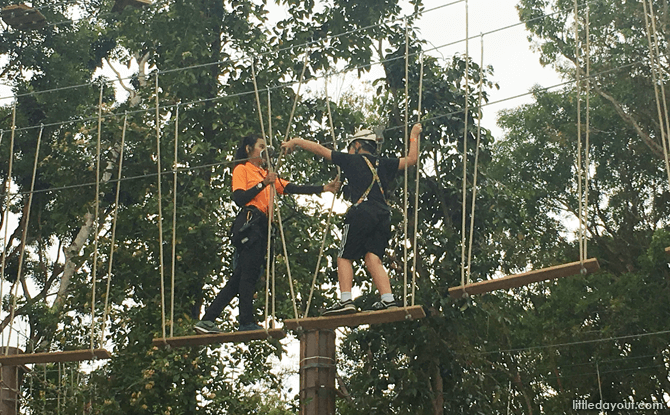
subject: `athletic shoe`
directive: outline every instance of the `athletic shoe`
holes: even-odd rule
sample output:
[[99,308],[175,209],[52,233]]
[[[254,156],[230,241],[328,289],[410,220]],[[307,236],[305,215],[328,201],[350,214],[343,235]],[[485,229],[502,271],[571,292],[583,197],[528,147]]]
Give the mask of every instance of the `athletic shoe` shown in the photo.
[[322,316],[327,316],[348,314],[352,314],[358,311],[355,305],[352,300],[346,300],[344,301],[339,301],[335,303],[332,307],[326,309],[322,314]]
[[399,307],[396,301],[387,302],[383,300],[381,300],[376,302],[367,310],[374,311],[378,311],[390,309],[394,309]]
[[263,330],[265,329],[261,326],[255,323],[250,323],[248,324],[240,325],[238,331],[250,331]]
[[214,322],[206,320],[202,320],[194,325],[194,330],[199,334],[215,334],[222,333],[222,331]]

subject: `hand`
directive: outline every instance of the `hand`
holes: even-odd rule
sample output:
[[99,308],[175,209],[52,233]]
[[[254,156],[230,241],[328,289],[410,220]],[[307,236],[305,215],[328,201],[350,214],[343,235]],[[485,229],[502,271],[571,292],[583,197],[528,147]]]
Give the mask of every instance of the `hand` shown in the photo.
[[287,154],[289,154],[294,151],[297,144],[298,138],[294,138],[290,140],[282,143],[281,146],[283,151]]
[[412,128],[410,138],[413,139],[417,139],[422,131],[422,127],[421,123],[416,123]]
[[267,186],[268,185],[275,182],[277,178],[277,174],[274,172],[269,172],[263,180],[262,183]]
[[334,194],[340,189],[342,183],[341,182],[338,177],[334,179],[334,180],[327,184],[323,186],[324,190],[324,192],[330,192]]

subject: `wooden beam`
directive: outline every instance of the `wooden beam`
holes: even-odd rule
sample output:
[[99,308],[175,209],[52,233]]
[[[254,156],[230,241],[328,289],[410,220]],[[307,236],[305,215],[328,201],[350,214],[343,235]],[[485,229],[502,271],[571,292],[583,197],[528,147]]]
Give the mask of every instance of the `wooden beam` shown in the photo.
[[31,29],[38,29],[44,27],[46,24],[46,18],[38,10],[23,4],[15,4],[4,7],[0,13],[2,18],[5,22],[7,24],[18,30]]
[[300,327],[305,330],[326,329],[334,329],[338,327],[345,326],[353,327],[368,324],[378,324],[408,320],[420,319],[426,316],[422,306],[411,306],[406,308],[402,307],[387,310],[377,311],[365,311],[352,314],[330,316],[314,317],[284,320],[284,327],[290,329],[294,330]]
[[4,356],[0,356],[0,364],[3,366],[14,366],[28,364],[66,362],[75,362],[102,359],[110,359],[111,355],[106,349],[86,349],[80,350],[39,353],[28,353]]
[[[581,273],[581,262],[577,261],[572,263],[564,264],[527,272],[478,282],[456,287],[449,288],[449,294],[454,298],[461,298],[466,293],[469,295],[485,293],[497,290],[502,290],[524,286],[532,283],[575,275]],[[597,259],[593,258],[584,261],[584,267],[587,273],[595,272],[600,269]]]
[[187,347],[199,346],[220,343],[227,343],[246,342],[252,340],[264,340],[269,338],[280,339],[284,338],[286,335],[284,331],[280,329],[271,329],[266,332],[265,330],[240,331],[229,333],[210,334],[165,338],[156,338],[151,342],[156,346]]
[[670,247],[666,247],[665,249],[665,253],[668,254],[670,254]]

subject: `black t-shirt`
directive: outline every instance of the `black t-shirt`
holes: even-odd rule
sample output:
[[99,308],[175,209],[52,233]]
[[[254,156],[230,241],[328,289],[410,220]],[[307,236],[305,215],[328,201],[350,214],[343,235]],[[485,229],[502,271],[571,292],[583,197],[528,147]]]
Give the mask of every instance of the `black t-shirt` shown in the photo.
[[[331,155],[333,163],[341,167],[343,177],[347,180],[350,192],[350,199],[354,204],[358,201],[373,180],[373,176],[371,171],[364,159],[364,157],[370,161],[373,167],[375,167],[378,159],[380,164],[376,167],[384,192],[386,193],[390,182],[392,181],[398,171],[399,159],[379,157],[369,154],[352,154],[341,152],[333,151]],[[386,205],[385,197],[381,192],[377,183],[375,183],[368,195],[367,200],[374,201]]]

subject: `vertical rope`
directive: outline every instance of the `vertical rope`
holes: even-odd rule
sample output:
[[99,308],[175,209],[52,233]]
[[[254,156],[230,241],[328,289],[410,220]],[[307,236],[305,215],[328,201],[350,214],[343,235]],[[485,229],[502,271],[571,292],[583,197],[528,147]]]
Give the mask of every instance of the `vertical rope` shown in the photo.
[[465,286],[469,279],[466,281],[465,263],[466,241],[465,237],[466,231],[467,190],[467,149],[469,98],[469,27],[468,0],[465,1],[466,17],[466,41],[465,89],[464,123],[463,144],[462,199],[462,213],[461,246],[461,285]]
[[159,244],[159,266],[160,280],[161,302],[162,336],[164,340],[166,336],[165,297],[164,268],[163,236],[162,217],[162,202],[161,179],[162,172],[161,161],[160,124],[159,95],[158,85],[159,86],[158,72],[157,71],[155,82],[155,116],[156,140],[157,174],[158,209],[158,222]]
[[585,260],[584,251],[584,234],[583,211],[582,168],[583,170],[582,159],[581,121],[581,81],[580,74],[581,72],[579,60],[580,55],[579,51],[580,47],[579,43],[579,24],[578,5],[577,0],[574,0],[574,10],[575,52],[576,78],[577,123],[577,164],[578,186],[578,195],[579,201],[578,206],[579,228],[579,240],[580,262],[583,269]]
[[[403,283],[403,306],[407,308],[408,302],[408,291],[407,287],[408,281],[408,251],[407,247],[408,235],[408,166],[405,164],[404,172],[403,219]],[[409,34],[408,19],[405,17],[405,97],[404,120],[404,151],[405,163],[408,159],[409,147],[408,138],[409,140],[409,131],[408,129],[409,119]]]
[[[670,121],[668,118],[668,107],[665,92],[665,84],[662,80],[663,74],[660,62],[659,44],[655,21],[656,19],[653,7],[653,2],[649,0],[651,27],[647,21],[648,40],[650,44],[650,52],[652,68],[652,73],[656,72],[657,79],[654,81],[661,131],[661,138],[663,142],[664,157],[670,182],[670,165],[668,153],[670,149]],[[661,111],[657,92],[658,84],[660,84],[661,94],[663,106],[663,110],[665,117],[665,129],[661,117]],[[653,32],[654,38],[654,44],[655,57],[651,50],[652,46],[650,32]],[[645,8],[645,19],[647,22],[646,6]],[[646,0],[642,2],[645,4]]]
[[120,194],[121,180],[123,161],[125,137],[127,125],[127,111],[124,115],[124,117],[119,155],[119,164],[117,172],[117,182],[114,207],[113,213],[112,230],[109,258],[107,276],[107,282],[104,306],[100,341],[100,345],[104,345],[104,336],[106,323],[109,313],[109,300],[111,284],[114,251],[118,218],[118,210]]
[[[420,179],[420,151],[417,157],[416,170],[415,189],[414,212],[414,219],[413,240],[412,244],[413,250],[412,277],[412,282],[411,305],[414,307],[415,303],[416,279],[417,275],[417,261],[418,249],[417,245],[418,237],[418,225],[419,195],[420,189],[419,185]],[[424,55],[421,51],[420,58],[420,69],[419,84],[418,101],[417,122],[421,122],[422,106],[422,96],[424,67]],[[420,149],[420,134],[417,143],[417,147]]]
[[[268,216],[266,255],[266,291],[268,288],[268,282],[271,277],[271,273],[274,269],[274,266],[271,266],[271,236],[274,208],[274,203],[275,191],[274,185],[271,185],[269,191]],[[257,84],[254,60],[251,60],[252,77],[260,125],[262,138],[266,140],[265,130],[258,86]],[[269,154],[266,150],[266,160],[268,164],[268,171],[271,172],[272,170],[271,162],[269,158]],[[266,326],[267,329],[267,323],[268,313],[266,308],[265,316]]]
[[33,197],[36,174],[39,158],[39,151],[44,127],[42,123],[39,133],[37,141],[35,159],[34,163],[30,190],[25,218],[22,233],[18,266],[17,277],[10,291],[12,298],[12,304],[10,312],[9,329],[7,344],[8,345],[5,351],[5,355],[8,355],[10,340],[11,342],[11,335],[17,302],[19,280],[21,280],[25,251],[26,242]]
[[176,255],[176,238],[177,218],[178,166],[178,149],[179,127],[179,104],[176,105],[175,120],[174,155],[173,166],[173,207],[172,228],[171,279],[171,303],[170,326],[170,337],[174,337],[174,327],[175,323],[174,316],[175,294]]
[[[9,211],[11,184],[13,172],[14,148],[16,121],[16,104],[14,102],[12,114],[12,122],[10,138],[9,160],[6,185],[4,206],[5,208],[3,221],[4,233],[2,259],[0,270],[0,298],[2,298],[2,286],[5,279],[6,259],[7,249],[9,248],[7,244],[8,238],[8,231]],[[8,355],[9,341],[5,350],[5,355]],[[4,346],[4,329],[2,335],[2,343]]]
[[90,350],[94,351],[95,329],[96,291],[97,271],[98,249],[100,222],[99,214],[100,174],[101,144],[102,108],[102,102],[104,87],[104,83],[101,82],[98,106],[97,140],[96,149],[96,176],[94,218],[94,251],[93,256],[92,279],[91,312],[91,329]]
[[468,281],[470,280],[471,272],[471,265],[473,242],[475,211],[477,190],[478,164],[480,148],[481,136],[482,103],[483,97],[483,80],[484,50],[483,35],[480,34],[480,62],[479,81],[478,104],[477,108],[478,112],[477,127],[477,133],[475,155],[472,191],[472,197],[470,219],[469,237],[467,263],[467,273]]
[[[326,239],[330,232],[331,221],[333,214],[334,206],[336,197],[334,194],[333,197],[330,208],[328,212],[327,219],[326,228],[323,235],[315,269],[309,294],[307,303],[303,317],[308,317],[317,277],[324,252]],[[330,104],[330,100],[328,92],[328,75],[325,76],[325,98],[327,109],[330,130],[333,146],[333,151],[337,150],[337,146],[332,115]],[[341,172],[340,167],[337,165],[337,176],[339,179]]]
[[[274,329],[274,313],[271,324],[268,319],[270,312],[270,278],[266,277],[265,296],[264,319],[266,328],[270,328],[270,323]],[[272,130],[271,109],[271,92],[269,87],[267,88],[268,124],[269,145],[272,145],[272,138],[273,134]],[[268,247],[267,254],[268,260],[272,252],[272,243],[270,240],[270,234],[268,234]],[[266,271],[266,275],[270,271],[271,278],[274,282],[275,276],[275,270],[274,261],[272,261],[272,269]],[[274,302],[275,295],[274,290],[271,294]],[[268,158],[269,160],[269,152],[266,151]]]
[[584,232],[585,230],[583,245],[584,243],[584,259],[588,259],[588,239],[586,234],[588,222],[589,181],[590,154],[590,69],[590,32],[589,28],[590,24],[590,7],[588,3],[586,5],[586,20],[585,24],[586,46],[585,54],[586,64],[586,103],[585,147],[584,151],[585,159],[585,169],[584,173],[585,177],[584,202]]

